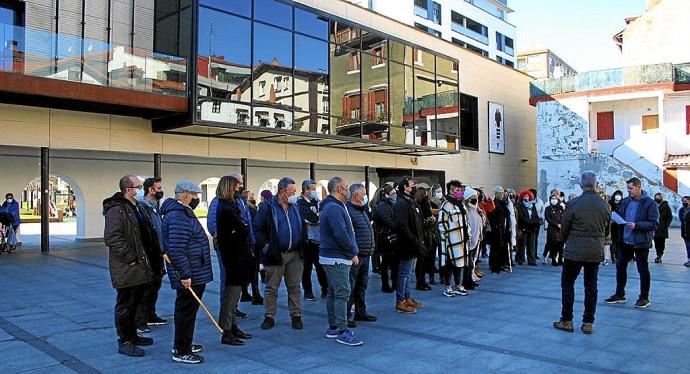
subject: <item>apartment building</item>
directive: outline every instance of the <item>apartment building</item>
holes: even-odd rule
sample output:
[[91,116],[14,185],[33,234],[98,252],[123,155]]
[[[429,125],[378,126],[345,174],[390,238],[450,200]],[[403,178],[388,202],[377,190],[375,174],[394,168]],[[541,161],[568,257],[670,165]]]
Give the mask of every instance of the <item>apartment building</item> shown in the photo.
[[577,71],[552,51],[549,49],[539,49],[535,50],[519,51],[517,58],[517,69],[535,78],[558,78],[569,75],[577,74]]

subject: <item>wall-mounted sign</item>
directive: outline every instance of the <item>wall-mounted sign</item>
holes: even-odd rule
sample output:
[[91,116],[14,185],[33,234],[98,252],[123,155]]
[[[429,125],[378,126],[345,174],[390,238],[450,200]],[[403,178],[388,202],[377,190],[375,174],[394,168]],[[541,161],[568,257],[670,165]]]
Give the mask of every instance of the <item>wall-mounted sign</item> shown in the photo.
[[491,102],[488,102],[488,130],[489,152],[494,153],[505,154],[505,122],[504,109],[503,105]]

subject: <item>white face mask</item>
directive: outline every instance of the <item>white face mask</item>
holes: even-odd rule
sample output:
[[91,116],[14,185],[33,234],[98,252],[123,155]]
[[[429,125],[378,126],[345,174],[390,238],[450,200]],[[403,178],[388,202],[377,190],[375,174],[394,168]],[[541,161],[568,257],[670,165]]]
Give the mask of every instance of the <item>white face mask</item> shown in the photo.
[[551,205],[555,205],[554,206],[558,204],[559,200],[557,199],[551,199],[550,201]]
[[620,202],[622,200],[622,196],[618,195],[616,195],[614,199],[616,202]]
[[436,192],[434,195],[435,198],[437,199],[441,199],[443,196],[442,192]]
[[296,203],[299,196],[295,195],[291,195],[293,196],[288,197],[288,199],[287,199],[289,204],[294,204]]

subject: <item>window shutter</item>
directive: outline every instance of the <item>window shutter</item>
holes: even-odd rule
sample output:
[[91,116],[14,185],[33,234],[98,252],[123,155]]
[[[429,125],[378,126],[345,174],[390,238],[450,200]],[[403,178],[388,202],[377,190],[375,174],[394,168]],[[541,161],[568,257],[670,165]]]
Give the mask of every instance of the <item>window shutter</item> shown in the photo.
[[371,91],[369,91],[367,96],[368,104],[368,120],[372,121],[376,121],[375,110],[375,92]]
[[613,112],[602,112],[597,114],[597,140],[610,140],[614,139],[614,119]]
[[687,106],[686,107],[686,135],[690,135],[690,105],[689,105]]
[[343,117],[346,118],[350,118],[350,97],[348,96],[344,96],[343,99]]

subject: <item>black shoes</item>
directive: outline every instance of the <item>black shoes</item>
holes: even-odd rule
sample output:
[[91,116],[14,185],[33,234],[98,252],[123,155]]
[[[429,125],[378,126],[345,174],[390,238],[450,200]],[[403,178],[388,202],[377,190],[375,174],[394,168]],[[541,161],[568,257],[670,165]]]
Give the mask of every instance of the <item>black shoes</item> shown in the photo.
[[640,298],[636,301],[635,306],[635,308],[639,308],[641,309],[649,307],[651,305],[650,301],[646,298]]
[[261,327],[263,330],[267,330],[272,328],[273,326],[274,328],[275,323],[274,319],[270,317],[265,317],[264,321],[262,322]]
[[610,304],[626,303],[627,301],[625,296],[620,296],[615,294],[610,297],[604,300],[605,303]]
[[658,256],[657,256],[654,261],[656,263],[662,263],[662,258]]
[[118,342],[118,353],[121,354],[132,357],[141,357],[145,355],[145,351],[135,345],[129,341],[124,342]]
[[292,320],[291,324],[293,329],[303,329],[304,326],[302,321],[301,316],[292,316]]
[[427,284],[420,284],[416,286],[415,289],[419,291],[431,291],[432,289],[432,287]]
[[148,346],[153,344],[154,340],[151,338],[147,337],[137,336],[136,338],[131,341],[131,343],[137,346]]
[[381,291],[385,293],[392,293],[396,290],[393,289],[389,286],[384,284],[381,288]]
[[174,353],[172,357],[172,360],[177,363],[195,364],[199,364],[203,362],[204,358],[202,356],[195,354],[178,354]]
[[252,335],[241,330],[237,325],[233,325],[230,331],[231,334],[238,338],[242,339],[247,340],[252,338]]
[[168,320],[162,318],[156,315],[147,322],[147,325],[150,326],[157,326],[164,325],[168,324]]
[[223,344],[235,346],[243,346],[245,345],[244,341],[240,339],[236,336],[230,331],[225,331],[222,336],[221,340],[221,344]]
[[252,299],[251,305],[263,305],[263,297],[261,296],[257,293],[255,293]]
[[138,334],[143,334],[150,333],[151,331],[147,323],[142,323],[138,325],[136,329]]
[[355,315],[354,320],[357,321],[373,322],[377,321],[377,317],[368,314],[365,314],[361,315]]
[[317,300],[313,292],[309,291],[307,292],[305,292],[304,297],[305,300],[310,301],[315,301]]
[[354,319],[349,319],[348,318],[347,323],[348,328],[356,328],[357,326],[357,325]]
[[236,318],[239,319],[245,319],[247,318],[247,314],[242,312],[238,309],[236,311]]
[[241,297],[240,302],[251,302],[253,298],[252,297],[249,293],[242,292],[242,293]]

